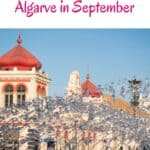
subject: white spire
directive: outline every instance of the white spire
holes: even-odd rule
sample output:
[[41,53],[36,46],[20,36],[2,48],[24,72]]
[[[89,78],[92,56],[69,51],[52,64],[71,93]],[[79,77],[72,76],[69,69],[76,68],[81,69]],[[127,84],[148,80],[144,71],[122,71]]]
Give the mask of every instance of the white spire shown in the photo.
[[78,71],[77,70],[73,70],[75,71],[72,71],[69,78],[68,83],[66,90],[66,97],[69,97],[72,98],[70,97],[74,98],[79,99],[81,95],[82,92],[81,91],[80,75]]

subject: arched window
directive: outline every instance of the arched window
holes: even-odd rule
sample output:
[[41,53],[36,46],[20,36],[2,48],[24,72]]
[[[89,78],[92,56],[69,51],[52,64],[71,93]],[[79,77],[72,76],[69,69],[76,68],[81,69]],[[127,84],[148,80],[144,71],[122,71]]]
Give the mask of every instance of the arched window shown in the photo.
[[122,147],[121,145],[119,150],[123,150],[123,145]]
[[11,107],[13,103],[13,86],[11,85],[7,85],[5,88],[5,107]]
[[44,97],[46,96],[46,92],[45,87],[42,87],[42,91],[41,96]]
[[26,89],[24,85],[19,85],[17,88],[17,104],[20,105],[24,104],[25,102],[26,96],[25,92],[26,94]]
[[41,87],[39,85],[37,88],[37,98],[40,98],[41,94]]
[[144,145],[143,150],[148,150]]

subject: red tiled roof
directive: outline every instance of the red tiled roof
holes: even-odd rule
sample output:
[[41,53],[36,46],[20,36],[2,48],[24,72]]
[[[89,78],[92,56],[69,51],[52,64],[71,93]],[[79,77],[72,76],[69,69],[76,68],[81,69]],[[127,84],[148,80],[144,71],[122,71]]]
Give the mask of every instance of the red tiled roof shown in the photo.
[[150,116],[150,114],[143,111],[138,108],[135,108],[135,112],[133,110],[133,108],[130,103],[120,98],[115,98],[115,100],[113,100],[112,96],[108,94],[104,93],[103,92],[102,99],[112,107],[116,109],[122,110],[128,112],[129,114],[133,114],[134,116],[134,113],[139,114],[137,115],[144,116]]
[[37,68],[35,69],[39,69],[41,68],[41,64],[40,61],[27,50],[23,47],[20,45],[22,41],[20,37],[20,35],[17,40],[18,45],[12,49],[2,56],[0,58],[0,65],[2,69],[12,69],[13,67],[17,67],[17,68],[22,70],[23,68],[23,70],[30,69],[33,67]]
[[84,83],[83,82],[81,86],[82,90],[82,96],[85,97],[90,97],[88,96],[99,98],[101,94],[101,93],[94,84],[90,81],[89,76],[90,75],[87,75],[87,79]]

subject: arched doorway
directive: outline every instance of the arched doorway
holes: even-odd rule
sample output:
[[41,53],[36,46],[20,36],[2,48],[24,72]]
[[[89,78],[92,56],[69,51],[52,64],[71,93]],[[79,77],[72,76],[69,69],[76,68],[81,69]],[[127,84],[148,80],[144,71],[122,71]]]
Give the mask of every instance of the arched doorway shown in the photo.
[[7,85],[5,88],[5,107],[11,107],[13,103],[13,86],[11,85]]
[[24,85],[19,85],[17,88],[17,103],[18,105],[22,105],[25,104],[26,94],[26,89]]

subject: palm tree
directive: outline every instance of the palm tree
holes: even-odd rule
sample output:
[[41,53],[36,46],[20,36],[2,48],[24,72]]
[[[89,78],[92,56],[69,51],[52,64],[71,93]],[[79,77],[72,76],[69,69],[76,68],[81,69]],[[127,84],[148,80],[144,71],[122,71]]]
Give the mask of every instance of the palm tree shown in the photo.
[[135,114],[135,110],[136,108],[139,104],[139,97],[140,93],[139,89],[140,91],[141,80],[137,80],[134,76],[134,79],[130,80],[128,80],[129,85],[129,89],[131,93],[131,101],[130,102],[132,107],[133,105],[134,116]]

